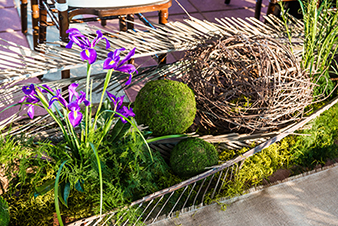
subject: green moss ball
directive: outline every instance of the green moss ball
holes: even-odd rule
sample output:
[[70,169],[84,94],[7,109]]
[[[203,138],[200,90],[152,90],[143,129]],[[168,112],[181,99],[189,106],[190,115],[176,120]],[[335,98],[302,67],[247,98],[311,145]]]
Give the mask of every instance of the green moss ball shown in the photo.
[[218,153],[215,147],[211,144],[199,138],[188,138],[183,140],[182,140],[176,145],[172,151],[170,158],[170,164],[174,172],[178,175],[182,177],[191,177],[196,175],[205,171],[205,167],[209,167],[218,164]]
[[134,108],[135,118],[138,123],[148,125],[150,130],[152,131],[154,135],[161,135],[178,134],[182,133],[192,125],[196,112],[196,104],[193,91],[185,84],[180,82],[169,80],[155,80],[147,83],[139,92],[134,103]]

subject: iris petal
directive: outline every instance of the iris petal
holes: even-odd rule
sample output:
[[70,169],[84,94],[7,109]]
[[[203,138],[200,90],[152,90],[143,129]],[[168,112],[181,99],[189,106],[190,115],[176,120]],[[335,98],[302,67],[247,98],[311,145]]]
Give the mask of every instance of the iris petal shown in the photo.
[[126,56],[122,61],[121,59],[121,61],[118,66],[118,67],[122,65],[129,60],[130,60],[130,59],[135,53],[136,48],[133,48]]
[[36,93],[35,89],[34,84],[30,84],[29,86],[24,86],[22,87],[22,91],[27,95],[31,95],[36,94]]
[[103,65],[103,69],[108,69],[108,70],[113,69],[117,68],[116,67],[117,62],[114,62],[114,64],[110,64],[113,60],[113,58],[108,58],[104,61]]
[[25,96],[22,98],[21,99],[19,102],[20,103],[24,102],[28,97],[29,96]]
[[120,53],[120,52],[125,51],[125,48],[119,48],[121,49],[116,49],[113,53],[113,58],[119,57]]
[[132,75],[131,73],[126,83],[124,84],[127,86],[131,84],[132,79]]
[[106,42],[106,49],[110,48],[111,44],[110,46],[110,43],[106,37],[101,38],[104,39]]
[[[126,117],[130,117],[128,116],[134,117],[135,115],[132,109],[133,108],[129,109],[125,106],[121,107],[123,108],[117,110],[117,112],[121,114]],[[123,123],[126,123],[127,122],[125,118],[119,115],[118,115]]]
[[68,87],[69,95],[69,102],[72,102],[73,96],[77,97],[75,98],[79,98],[79,96],[77,92],[76,93],[76,88],[77,88],[79,84],[73,83]]
[[59,101],[65,108],[67,107],[67,103],[65,99],[61,96],[61,91],[59,88],[56,92],[56,95],[51,98],[49,102],[49,107],[50,109],[52,105],[55,101]]
[[68,33],[80,33],[80,31],[76,28],[70,28],[65,32]]
[[28,116],[32,119],[34,118],[34,105],[30,105],[27,111]]
[[79,104],[75,101],[73,102],[72,102],[67,106],[70,111],[80,111],[80,109]]
[[54,92],[48,85],[45,84],[41,86],[45,88],[45,89],[38,87],[41,92],[43,93],[47,93],[49,92],[47,91]]
[[64,47],[67,48],[71,49],[74,42],[73,41],[69,41],[69,43]]
[[49,110],[51,108],[52,104],[56,101],[58,101],[58,98],[55,96],[54,96],[50,99],[49,104]]
[[86,99],[84,98],[86,98],[86,94],[82,91],[80,91],[81,95],[77,98],[76,102],[78,105],[82,103],[83,102],[85,106],[89,106],[90,104],[90,102]]
[[115,109],[119,109],[122,106],[124,97],[125,95],[120,96],[122,97],[117,97],[109,92],[107,91],[106,90],[107,95],[112,102],[113,102],[114,106]]
[[134,65],[130,64],[125,64],[127,65],[123,65],[119,67],[116,69],[114,70],[116,70],[127,73],[132,73],[136,71],[136,69]]
[[80,55],[82,60],[85,61],[87,60],[89,64],[91,64],[95,62],[97,57],[97,54],[95,50],[93,49],[86,49],[84,50],[80,53]]
[[102,38],[103,35],[101,31],[99,30],[96,31],[97,35],[92,42],[91,47],[92,48],[94,48],[96,46],[97,42],[99,42]]
[[70,111],[68,115],[69,121],[73,127],[75,127],[79,125],[83,117],[82,113],[78,111]]

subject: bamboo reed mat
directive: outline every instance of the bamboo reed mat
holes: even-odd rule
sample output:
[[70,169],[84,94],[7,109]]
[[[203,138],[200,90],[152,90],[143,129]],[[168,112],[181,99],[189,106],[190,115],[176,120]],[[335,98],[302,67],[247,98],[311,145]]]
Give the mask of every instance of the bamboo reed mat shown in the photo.
[[222,202],[227,204],[227,209],[222,211],[220,205],[214,204],[196,209],[182,214],[180,216],[162,220],[151,225],[158,226],[206,226],[221,226],[225,225],[238,226],[278,226],[282,225],[289,226],[325,226],[334,226],[338,225],[338,164],[323,169],[318,172],[313,171],[286,179],[285,182],[279,183],[265,188],[257,189],[244,195]]

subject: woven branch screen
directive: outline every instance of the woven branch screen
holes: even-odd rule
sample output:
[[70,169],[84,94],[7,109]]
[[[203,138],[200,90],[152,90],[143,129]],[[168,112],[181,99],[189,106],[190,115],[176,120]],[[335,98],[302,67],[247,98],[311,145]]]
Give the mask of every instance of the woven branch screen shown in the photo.
[[207,129],[209,128],[218,129],[226,127],[233,129],[245,128],[252,131],[272,129],[299,118],[303,113],[305,107],[311,103],[313,98],[312,93],[314,85],[309,78],[301,69],[296,59],[287,46],[271,38],[259,36],[252,36],[236,35],[231,37],[209,40],[199,45],[196,49],[188,51],[184,60],[190,62],[187,72],[182,78],[185,83],[194,90],[198,109],[198,123]]

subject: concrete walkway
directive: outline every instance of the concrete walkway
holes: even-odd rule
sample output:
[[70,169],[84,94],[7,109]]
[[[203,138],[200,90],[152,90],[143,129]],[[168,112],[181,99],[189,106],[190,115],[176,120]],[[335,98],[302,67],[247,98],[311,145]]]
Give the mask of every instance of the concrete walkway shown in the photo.
[[227,204],[227,209],[222,211],[220,205],[216,204],[211,205],[186,213],[182,214],[177,218],[162,220],[151,226],[240,226],[279,226],[283,225],[288,226],[338,226],[338,166],[337,164],[319,172],[310,173],[309,175],[301,175],[290,178],[285,182],[252,192],[248,194],[223,202]]

